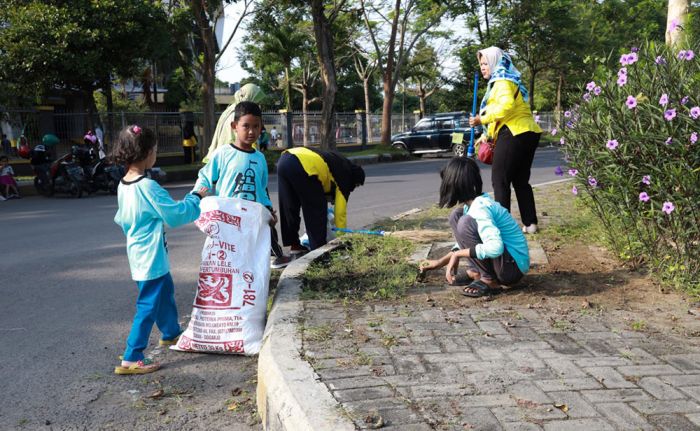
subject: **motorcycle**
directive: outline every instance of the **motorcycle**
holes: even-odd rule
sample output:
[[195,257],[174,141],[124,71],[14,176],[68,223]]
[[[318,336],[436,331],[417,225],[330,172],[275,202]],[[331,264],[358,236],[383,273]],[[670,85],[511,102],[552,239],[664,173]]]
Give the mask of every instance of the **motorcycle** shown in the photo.
[[68,153],[51,163],[32,164],[35,174],[34,185],[38,193],[48,197],[52,196],[55,192],[62,193],[66,193],[78,198],[82,197],[85,180],[84,170],[73,160],[73,155]]
[[101,190],[106,191],[111,194],[116,194],[119,182],[125,173],[123,167],[113,164],[105,157],[100,158],[94,147],[90,146],[76,146],[72,146],[72,153],[82,168],[85,174],[85,189],[91,194]]

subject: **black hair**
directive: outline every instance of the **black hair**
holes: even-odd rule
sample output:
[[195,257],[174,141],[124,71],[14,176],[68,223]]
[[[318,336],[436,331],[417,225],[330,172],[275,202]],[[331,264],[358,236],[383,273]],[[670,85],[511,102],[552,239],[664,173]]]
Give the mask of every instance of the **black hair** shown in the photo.
[[234,111],[234,121],[238,121],[242,117],[246,115],[253,115],[260,118],[262,121],[262,112],[260,106],[256,103],[248,101],[242,101],[235,106]]
[[440,172],[441,179],[439,207],[451,207],[459,203],[463,203],[474,199],[482,194],[482,181],[479,168],[473,159],[461,157],[454,157]]
[[8,156],[3,156],[5,155],[1,156],[0,157],[0,161],[9,161],[9,160]]
[[156,138],[154,132],[150,129],[146,128],[142,128],[136,125],[130,125],[121,130],[112,153],[112,159],[117,163],[127,165],[144,160],[148,157],[151,151],[156,145]]

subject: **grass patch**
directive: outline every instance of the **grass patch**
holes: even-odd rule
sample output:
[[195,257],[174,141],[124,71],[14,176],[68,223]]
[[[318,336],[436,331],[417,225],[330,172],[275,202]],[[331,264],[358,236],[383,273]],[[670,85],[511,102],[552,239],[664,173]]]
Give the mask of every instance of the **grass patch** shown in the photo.
[[407,153],[403,150],[394,148],[390,146],[386,145],[376,145],[374,147],[359,151],[352,151],[342,152],[347,156],[375,155],[384,154],[403,154]]
[[414,250],[413,244],[405,239],[359,235],[345,235],[340,239],[341,245],[323,258],[318,259],[305,271],[302,299],[339,299],[343,298],[360,299],[394,299],[403,296],[407,288],[414,284],[418,268],[406,260]]

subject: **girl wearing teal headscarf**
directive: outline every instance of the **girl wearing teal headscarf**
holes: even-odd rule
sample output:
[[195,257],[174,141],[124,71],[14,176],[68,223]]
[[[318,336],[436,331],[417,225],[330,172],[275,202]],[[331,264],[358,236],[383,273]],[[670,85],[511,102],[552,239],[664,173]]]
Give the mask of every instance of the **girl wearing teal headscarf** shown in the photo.
[[526,233],[535,233],[537,229],[537,218],[533,192],[529,182],[531,167],[542,130],[535,121],[528,104],[529,94],[521,79],[521,74],[514,65],[510,56],[497,47],[490,47],[477,52],[481,72],[484,78],[488,80],[487,90],[482,100],[479,115],[470,118],[470,126],[486,125],[486,137],[496,142],[493,159],[492,172],[492,183],[495,200],[510,212],[511,183],[515,191],[523,225],[522,230]]

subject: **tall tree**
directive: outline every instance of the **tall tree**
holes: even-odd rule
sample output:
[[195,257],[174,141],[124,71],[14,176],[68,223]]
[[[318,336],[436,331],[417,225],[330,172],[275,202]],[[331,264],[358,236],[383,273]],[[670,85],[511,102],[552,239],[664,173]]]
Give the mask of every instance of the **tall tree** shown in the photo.
[[[426,113],[426,102],[427,98],[434,94],[442,85],[444,81],[440,72],[442,60],[441,61],[435,48],[430,45],[422,38],[417,44],[411,57],[406,66],[404,77],[411,82],[411,87],[418,97],[421,116],[422,118]],[[446,58],[445,55],[440,58]]]
[[[216,64],[229,46],[244,19],[254,12],[253,0],[187,0],[187,4],[190,8],[197,32],[199,43],[195,44],[199,71],[202,78],[201,91],[204,120],[204,142],[211,143],[216,125],[215,110],[215,80]],[[241,3],[241,11],[237,17],[231,34],[221,47],[218,46],[215,35],[215,28],[218,21],[224,18],[224,5]]]
[[360,0],[361,9],[368,34],[378,60],[378,66],[382,77],[384,97],[382,116],[381,135],[381,142],[386,145],[390,144],[391,128],[391,113],[397,84],[401,76],[401,70],[417,41],[434,27],[438,25],[451,6],[450,1],[428,0],[391,0],[391,4],[386,0]]
[[364,107],[366,114],[366,119],[367,139],[369,143],[373,141],[372,135],[371,118],[372,108],[371,110],[370,88],[372,77],[377,69],[378,63],[377,59],[368,53],[357,43],[352,43],[352,49],[353,47],[352,55],[354,67],[358,77],[362,80],[364,97]]

